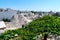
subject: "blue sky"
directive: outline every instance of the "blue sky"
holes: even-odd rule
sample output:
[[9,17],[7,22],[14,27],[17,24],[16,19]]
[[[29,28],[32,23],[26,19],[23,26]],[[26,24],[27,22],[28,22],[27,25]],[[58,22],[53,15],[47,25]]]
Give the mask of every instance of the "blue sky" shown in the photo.
[[28,10],[41,11],[51,11],[49,10],[56,11],[60,11],[60,0],[0,0],[0,8],[10,8],[20,10]]

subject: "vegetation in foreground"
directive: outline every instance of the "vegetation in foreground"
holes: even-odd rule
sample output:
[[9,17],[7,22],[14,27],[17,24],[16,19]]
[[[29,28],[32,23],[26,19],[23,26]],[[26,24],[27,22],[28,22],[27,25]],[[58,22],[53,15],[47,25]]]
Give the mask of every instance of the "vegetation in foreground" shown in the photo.
[[[24,25],[23,28],[21,28],[14,30],[9,30],[0,35],[0,40],[7,40],[11,39],[15,40],[15,36],[17,40],[36,40],[34,39],[33,38],[38,35],[43,34],[44,37],[44,32],[45,34],[44,30],[47,29],[47,32],[55,35],[55,34],[60,35],[60,18],[59,18],[55,16],[42,16],[44,17],[34,19],[33,21],[28,24]],[[17,35],[17,36],[14,35],[18,34]]]

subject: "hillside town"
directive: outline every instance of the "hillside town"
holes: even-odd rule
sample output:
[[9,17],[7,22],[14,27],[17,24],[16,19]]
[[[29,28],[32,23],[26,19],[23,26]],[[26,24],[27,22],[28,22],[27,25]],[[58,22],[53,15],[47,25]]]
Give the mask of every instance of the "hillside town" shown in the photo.
[[[49,12],[43,12],[39,11],[41,12],[34,11],[36,12],[32,11],[23,11],[15,10],[8,8],[6,9],[0,8],[0,29],[1,31],[4,30],[9,30],[18,28],[22,28],[22,25],[24,25],[31,21],[35,18],[44,16],[45,15],[52,15],[59,16],[60,14],[60,12],[57,12],[55,13],[51,11]],[[6,20],[6,18],[10,20],[10,22],[6,21],[6,23],[3,19],[5,18]],[[3,32],[0,32],[1,33]]]
[[[25,24],[27,24],[33,20],[34,19],[40,17],[42,17],[46,15],[52,16],[50,15],[57,16],[60,18],[59,15],[60,17],[60,12],[51,12],[53,11],[48,12],[36,11],[23,11],[15,10],[8,8],[6,9],[0,8],[0,34],[6,31],[7,30],[13,30],[18,28],[22,28]],[[54,39],[59,40],[60,40],[60,36],[56,36],[51,34],[48,35],[50,35],[48,39],[49,40],[56,40]],[[34,38],[37,40],[42,40],[43,39],[42,35],[38,35],[38,36]],[[37,39],[37,37],[38,37],[38,38]]]
[[60,0],[0,0],[0,40],[60,40]]

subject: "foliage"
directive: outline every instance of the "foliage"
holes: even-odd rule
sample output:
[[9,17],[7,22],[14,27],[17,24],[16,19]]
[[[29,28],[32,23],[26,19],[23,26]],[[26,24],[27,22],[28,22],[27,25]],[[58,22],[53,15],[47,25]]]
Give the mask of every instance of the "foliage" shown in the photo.
[[11,20],[7,18],[6,18],[1,19],[5,22],[10,22]]
[[55,12],[57,13],[53,14],[53,16],[57,16],[60,17],[60,13],[59,12]]
[[42,16],[44,17],[37,18],[33,20],[33,21],[28,24],[27,24],[23,26],[25,27],[14,30],[9,30],[4,33],[1,35],[0,34],[0,39],[5,40],[11,39],[13,35],[13,38],[15,34],[18,34],[20,38],[17,38],[20,39],[21,38],[23,40],[35,40],[32,38],[38,35],[46,33],[44,31],[45,27],[46,28],[48,33],[50,33],[60,35],[60,18],[59,18],[55,16]]

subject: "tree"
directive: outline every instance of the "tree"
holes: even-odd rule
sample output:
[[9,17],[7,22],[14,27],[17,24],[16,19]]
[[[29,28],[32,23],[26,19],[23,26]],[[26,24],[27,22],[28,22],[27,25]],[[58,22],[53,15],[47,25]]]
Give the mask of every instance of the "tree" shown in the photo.
[[34,11],[30,11],[33,13],[34,13]]
[[59,17],[60,16],[60,12],[55,12],[57,13],[53,14],[53,16],[58,16]]
[[11,20],[7,18],[6,18],[1,19],[5,22],[10,22]]
[[60,27],[60,18],[59,18],[55,16],[43,16],[42,18],[38,18],[29,23],[30,24],[25,27],[32,32],[34,32],[34,34],[39,35],[39,34],[43,34],[44,36],[44,29],[46,28],[47,29],[47,33],[50,33],[56,35],[54,34],[60,35],[60,31],[59,33]]
[[[60,35],[60,18],[59,18],[55,16],[42,16],[44,17],[37,18],[32,21],[29,23],[23,26],[23,28],[15,29],[17,30],[7,31],[1,35],[0,34],[0,39],[6,39],[4,38],[8,39],[6,38],[11,38],[12,34],[14,36],[16,34],[18,34],[22,39],[27,40],[35,40],[33,38],[37,36],[38,35],[42,34],[44,37],[48,37],[49,32],[50,33],[55,35],[57,35],[55,34]],[[7,36],[5,35],[11,35],[9,36],[5,37]],[[46,34],[47,31],[47,36]],[[45,30],[45,28],[46,28],[46,29]]]

